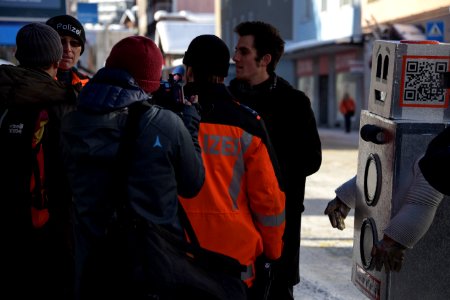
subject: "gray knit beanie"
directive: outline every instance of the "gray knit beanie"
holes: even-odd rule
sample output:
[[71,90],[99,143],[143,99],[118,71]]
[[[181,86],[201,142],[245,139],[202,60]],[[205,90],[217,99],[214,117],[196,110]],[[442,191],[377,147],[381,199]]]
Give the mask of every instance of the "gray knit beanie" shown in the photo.
[[51,27],[47,25],[39,23],[31,23],[22,27],[18,32],[16,38],[16,51],[15,56],[21,65],[27,67],[32,67],[36,68],[47,67],[54,63],[62,59],[63,49],[59,34]]

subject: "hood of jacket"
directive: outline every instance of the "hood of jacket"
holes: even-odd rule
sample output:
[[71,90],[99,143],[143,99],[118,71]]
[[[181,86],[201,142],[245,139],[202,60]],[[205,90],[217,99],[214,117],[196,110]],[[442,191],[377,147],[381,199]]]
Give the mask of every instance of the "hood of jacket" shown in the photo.
[[73,89],[68,87],[62,83],[57,81],[44,71],[17,66],[7,65],[0,65],[0,106],[13,107],[13,106],[30,105],[41,106],[56,105],[66,103],[75,103],[76,97]]
[[99,113],[105,113],[124,108],[134,103],[144,101],[150,98],[148,94],[143,90],[139,86],[132,76],[127,72],[123,70],[110,68],[101,68],[85,86],[82,90],[79,96],[79,102],[78,107],[88,111]]

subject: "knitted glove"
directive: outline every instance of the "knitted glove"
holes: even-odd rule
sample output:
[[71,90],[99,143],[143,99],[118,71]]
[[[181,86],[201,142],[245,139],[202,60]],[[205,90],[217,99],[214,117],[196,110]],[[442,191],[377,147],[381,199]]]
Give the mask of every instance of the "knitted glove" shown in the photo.
[[344,221],[350,210],[350,207],[349,207],[344,203],[336,196],[334,199],[329,202],[324,212],[324,214],[328,215],[331,225],[333,228],[337,228],[342,231],[345,227],[345,225]]
[[376,270],[380,272],[384,264],[386,274],[391,271],[399,272],[401,268],[404,259],[404,255],[406,248],[402,245],[398,243],[390,238],[388,236],[384,235],[383,239],[373,246],[371,253],[374,260]]

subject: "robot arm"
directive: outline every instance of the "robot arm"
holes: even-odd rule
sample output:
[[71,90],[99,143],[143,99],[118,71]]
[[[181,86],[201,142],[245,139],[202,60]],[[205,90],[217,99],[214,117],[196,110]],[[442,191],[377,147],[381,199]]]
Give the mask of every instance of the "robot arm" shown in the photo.
[[444,195],[431,186],[424,177],[416,161],[414,165],[414,178],[405,195],[404,202],[400,210],[391,220],[383,233],[407,248],[412,248],[425,234],[428,230],[434,218],[437,209]]
[[379,272],[384,264],[386,272],[393,271],[400,271],[403,261],[406,248],[412,248],[425,234],[428,230],[435,216],[436,210],[444,196],[444,195],[432,187],[424,177],[420,169],[417,160],[414,165],[414,178],[404,196],[404,203],[398,213],[391,220],[384,232],[383,239],[373,246],[371,254],[374,259],[376,270]]
[[356,186],[356,175],[344,183],[335,190],[336,195],[345,205],[351,209],[351,208],[355,208],[356,200],[357,187]]
[[350,210],[350,209],[355,207],[356,197],[356,190],[357,192],[356,183],[356,176],[355,176],[340,186],[335,190],[336,195],[335,199],[331,200],[328,204],[323,214],[329,215],[330,222],[333,228],[337,228],[342,231],[345,227],[344,221]]

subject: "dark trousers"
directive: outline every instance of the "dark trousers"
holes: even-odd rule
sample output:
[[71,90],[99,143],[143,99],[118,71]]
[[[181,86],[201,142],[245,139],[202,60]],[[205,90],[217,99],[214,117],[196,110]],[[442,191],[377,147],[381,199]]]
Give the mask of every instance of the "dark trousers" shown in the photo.
[[293,286],[292,286],[285,282],[279,281],[273,281],[272,283],[268,300],[294,300],[293,290]]
[[344,116],[345,126],[345,130],[347,133],[351,131],[351,120],[352,114],[348,113],[347,112]]

